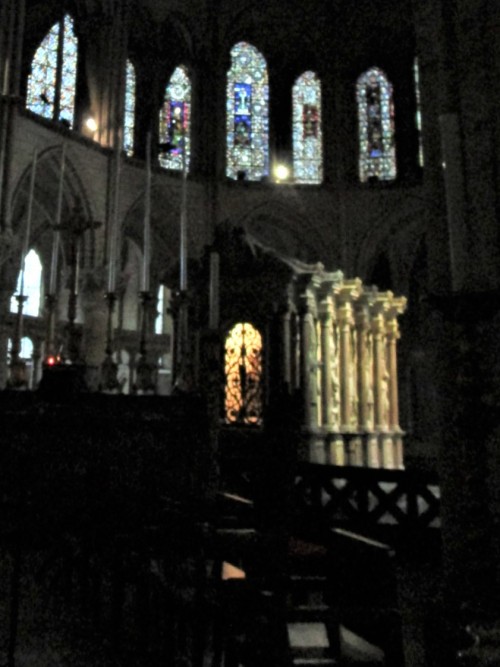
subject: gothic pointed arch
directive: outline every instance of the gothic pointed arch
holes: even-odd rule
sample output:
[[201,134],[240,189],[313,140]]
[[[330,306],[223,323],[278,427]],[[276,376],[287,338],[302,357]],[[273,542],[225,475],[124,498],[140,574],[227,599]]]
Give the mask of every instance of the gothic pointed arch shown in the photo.
[[269,92],[267,65],[264,57],[254,46],[246,42],[238,42],[230,51],[231,63],[227,77],[226,108],[226,174],[228,178],[258,181],[269,174],[269,128],[268,112]]
[[377,67],[372,67],[358,77],[356,85],[356,96],[358,112],[359,142],[359,156],[358,165],[360,182],[372,180],[390,181],[396,179],[396,164],[394,110],[392,85],[384,72]]
[[318,184],[322,182],[323,176],[322,118],[321,93],[321,82],[314,71],[306,71],[297,78],[294,84],[292,92],[293,137],[293,163],[294,181],[298,183]]
[[159,118],[159,138],[161,147],[159,161],[162,167],[182,171],[189,168],[190,154],[191,101],[191,82],[187,67],[180,64],[174,71],[165,90],[164,99]]
[[125,84],[124,111],[123,134],[123,147],[128,156],[133,155],[134,151],[135,120],[136,102],[136,72],[135,67],[131,60],[127,59],[126,63]]

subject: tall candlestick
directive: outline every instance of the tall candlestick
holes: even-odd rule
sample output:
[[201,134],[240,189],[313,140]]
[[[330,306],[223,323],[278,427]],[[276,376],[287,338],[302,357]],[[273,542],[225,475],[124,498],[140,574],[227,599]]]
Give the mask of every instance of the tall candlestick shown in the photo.
[[19,294],[22,298],[24,294],[25,261],[28,250],[31,230],[32,215],[34,196],[34,191],[37,165],[38,153],[37,149],[35,149],[33,155],[33,160],[31,172],[29,191],[28,199],[27,218],[25,234],[21,255],[20,266],[20,283]]
[[117,139],[115,147],[115,170],[114,174],[115,178],[114,188],[113,209],[112,217],[108,237],[109,240],[108,245],[108,293],[113,293],[116,285],[116,268],[117,256],[118,234],[118,215],[120,187],[120,147]]
[[66,146],[64,142],[62,144],[60,170],[60,174],[55,222],[53,240],[49,289],[49,295],[55,295],[56,291],[58,258],[60,235],[60,229],[62,210],[63,189],[64,185],[65,159]]
[[182,166],[183,172],[181,198],[180,225],[180,287],[181,291],[187,290],[188,283],[187,268],[187,183],[186,145],[186,138],[184,134],[182,144]]
[[151,224],[150,219],[151,215],[151,135],[148,131],[146,146],[146,177],[145,200],[144,216],[143,243],[143,250],[142,283],[141,288],[143,292],[148,292],[150,285],[150,270],[151,248]]
[[210,255],[209,291],[209,329],[217,329],[219,324],[219,254],[216,252],[211,252]]

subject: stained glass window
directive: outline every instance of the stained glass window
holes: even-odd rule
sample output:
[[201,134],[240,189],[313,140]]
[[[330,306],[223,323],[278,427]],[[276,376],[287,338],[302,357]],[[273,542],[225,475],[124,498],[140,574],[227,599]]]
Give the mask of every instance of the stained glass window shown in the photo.
[[[38,317],[40,313],[42,274],[42,265],[39,257],[35,250],[31,249],[26,255],[24,265],[24,279],[21,287],[22,272],[19,273],[16,288],[15,294],[20,294],[22,289],[22,294],[28,298],[24,301],[23,314]],[[13,294],[10,304],[10,311],[14,313],[18,312],[18,301]]]
[[47,118],[64,121],[72,125],[74,116],[75,88],[78,50],[78,42],[73,30],[73,19],[67,15],[52,27],[36,51],[32,62],[31,73],[28,78],[27,87],[27,107],[36,113]]
[[416,109],[415,121],[418,134],[418,163],[421,168],[424,164],[422,137],[421,103],[420,100],[420,76],[418,58],[414,58],[414,81],[415,87]]
[[225,342],[225,415],[226,423],[259,425],[262,420],[262,341],[261,334],[249,323],[236,323],[227,335]]
[[127,60],[126,67],[125,95],[124,118],[123,148],[128,155],[132,155],[134,147],[135,110],[136,92],[136,78],[135,69],[130,60]]
[[226,175],[230,178],[237,179],[241,176],[249,180],[258,180],[267,175],[269,170],[268,107],[268,78],[266,61],[257,49],[248,43],[242,42],[235,45],[231,51],[231,66],[227,76],[226,123],[227,148],[226,153]]
[[321,104],[321,88],[320,81],[314,72],[307,71],[298,78],[293,87],[292,97],[293,107],[293,158],[294,180],[299,183],[320,183],[322,179],[323,164],[322,151]]
[[396,167],[394,127],[394,112],[392,94],[392,86],[385,75],[380,69],[373,67],[359,77],[356,88],[359,126],[359,175],[362,182],[373,178],[381,180],[393,180],[396,176]]
[[191,102],[191,85],[187,70],[184,66],[179,66],[174,71],[166,88],[163,106],[160,113],[159,134],[160,144],[168,145],[168,149],[160,151],[159,159],[161,166],[170,169],[183,170],[183,162],[185,158],[186,170],[189,166],[190,150],[190,124]]

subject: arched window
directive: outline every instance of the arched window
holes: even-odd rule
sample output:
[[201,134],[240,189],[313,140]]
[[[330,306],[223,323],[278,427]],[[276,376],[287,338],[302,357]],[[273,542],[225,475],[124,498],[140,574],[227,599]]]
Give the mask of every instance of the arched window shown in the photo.
[[423,146],[422,139],[422,130],[421,107],[420,84],[420,74],[418,58],[415,58],[413,67],[415,91],[416,111],[415,121],[418,134],[418,163],[420,167],[424,166]]
[[159,161],[161,166],[170,169],[183,170],[185,160],[185,169],[189,168],[190,148],[190,125],[191,103],[191,85],[186,67],[181,65],[175,69],[166,88],[163,106],[160,113],[159,126],[159,136],[160,144],[169,145],[159,152]]
[[[40,313],[41,292],[42,282],[42,265],[39,257],[35,250],[31,249],[26,255],[24,263],[24,280],[22,280],[22,271],[19,272],[15,294],[22,294],[27,297],[23,309],[23,314],[37,317]],[[11,298],[10,311],[14,313],[18,312],[18,302],[14,294]]]
[[359,172],[360,180],[364,182],[372,178],[383,180],[393,180],[396,176],[396,165],[394,131],[394,114],[392,94],[392,86],[385,75],[380,69],[373,67],[359,77],[356,88],[359,126]]
[[262,418],[262,337],[258,330],[248,323],[236,323],[228,334],[225,341],[225,418],[227,423],[260,425]]
[[32,62],[31,73],[28,78],[27,89],[27,107],[34,112],[47,118],[64,121],[72,125],[74,116],[75,90],[78,50],[78,42],[73,30],[73,19],[67,14],[52,27],[36,51]]
[[321,87],[319,79],[313,71],[305,71],[295,82],[292,93],[293,113],[293,158],[294,180],[298,183],[321,183],[323,175],[321,111]]
[[124,120],[123,147],[127,155],[132,155],[134,150],[135,109],[136,99],[136,78],[135,69],[130,60],[127,60],[126,65],[125,97],[124,104]]
[[242,42],[235,45],[231,51],[231,65],[227,79],[227,119],[226,134],[227,138],[226,165],[226,174],[230,179],[245,178],[249,180],[258,180],[268,175],[269,167],[268,108],[268,78],[266,61],[257,49],[248,43]]

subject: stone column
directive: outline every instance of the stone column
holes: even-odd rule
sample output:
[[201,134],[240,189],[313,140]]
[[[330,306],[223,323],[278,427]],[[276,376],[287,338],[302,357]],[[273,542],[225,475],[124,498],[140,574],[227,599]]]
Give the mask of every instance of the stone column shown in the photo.
[[84,322],[82,340],[82,354],[86,368],[86,381],[88,388],[92,391],[97,390],[100,382],[101,366],[105,358],[107,319],[107,308],[104,296],[104,289],[101,283],[88,276],[81,293]]
[[406,305],[406,300],[403,296],[399,298],[393,298],[390,302],[389,307],[385,315],[386,319],[385,325],[386,329],[387,361],[389,404],[389,429],[393,432],[394,454],[394,467],[403,468],[402,433],[399,423],[398,375],[397,364],[397,341],[400,337],[399,327],[397,319],[398,315],[403,313]]
[[290,303],[288,300],[285,310],[281,314],[281,334],[282,376],[281,380],[289,391],[292,387],[292,345],[291,322],[292,312],[291,314]]

